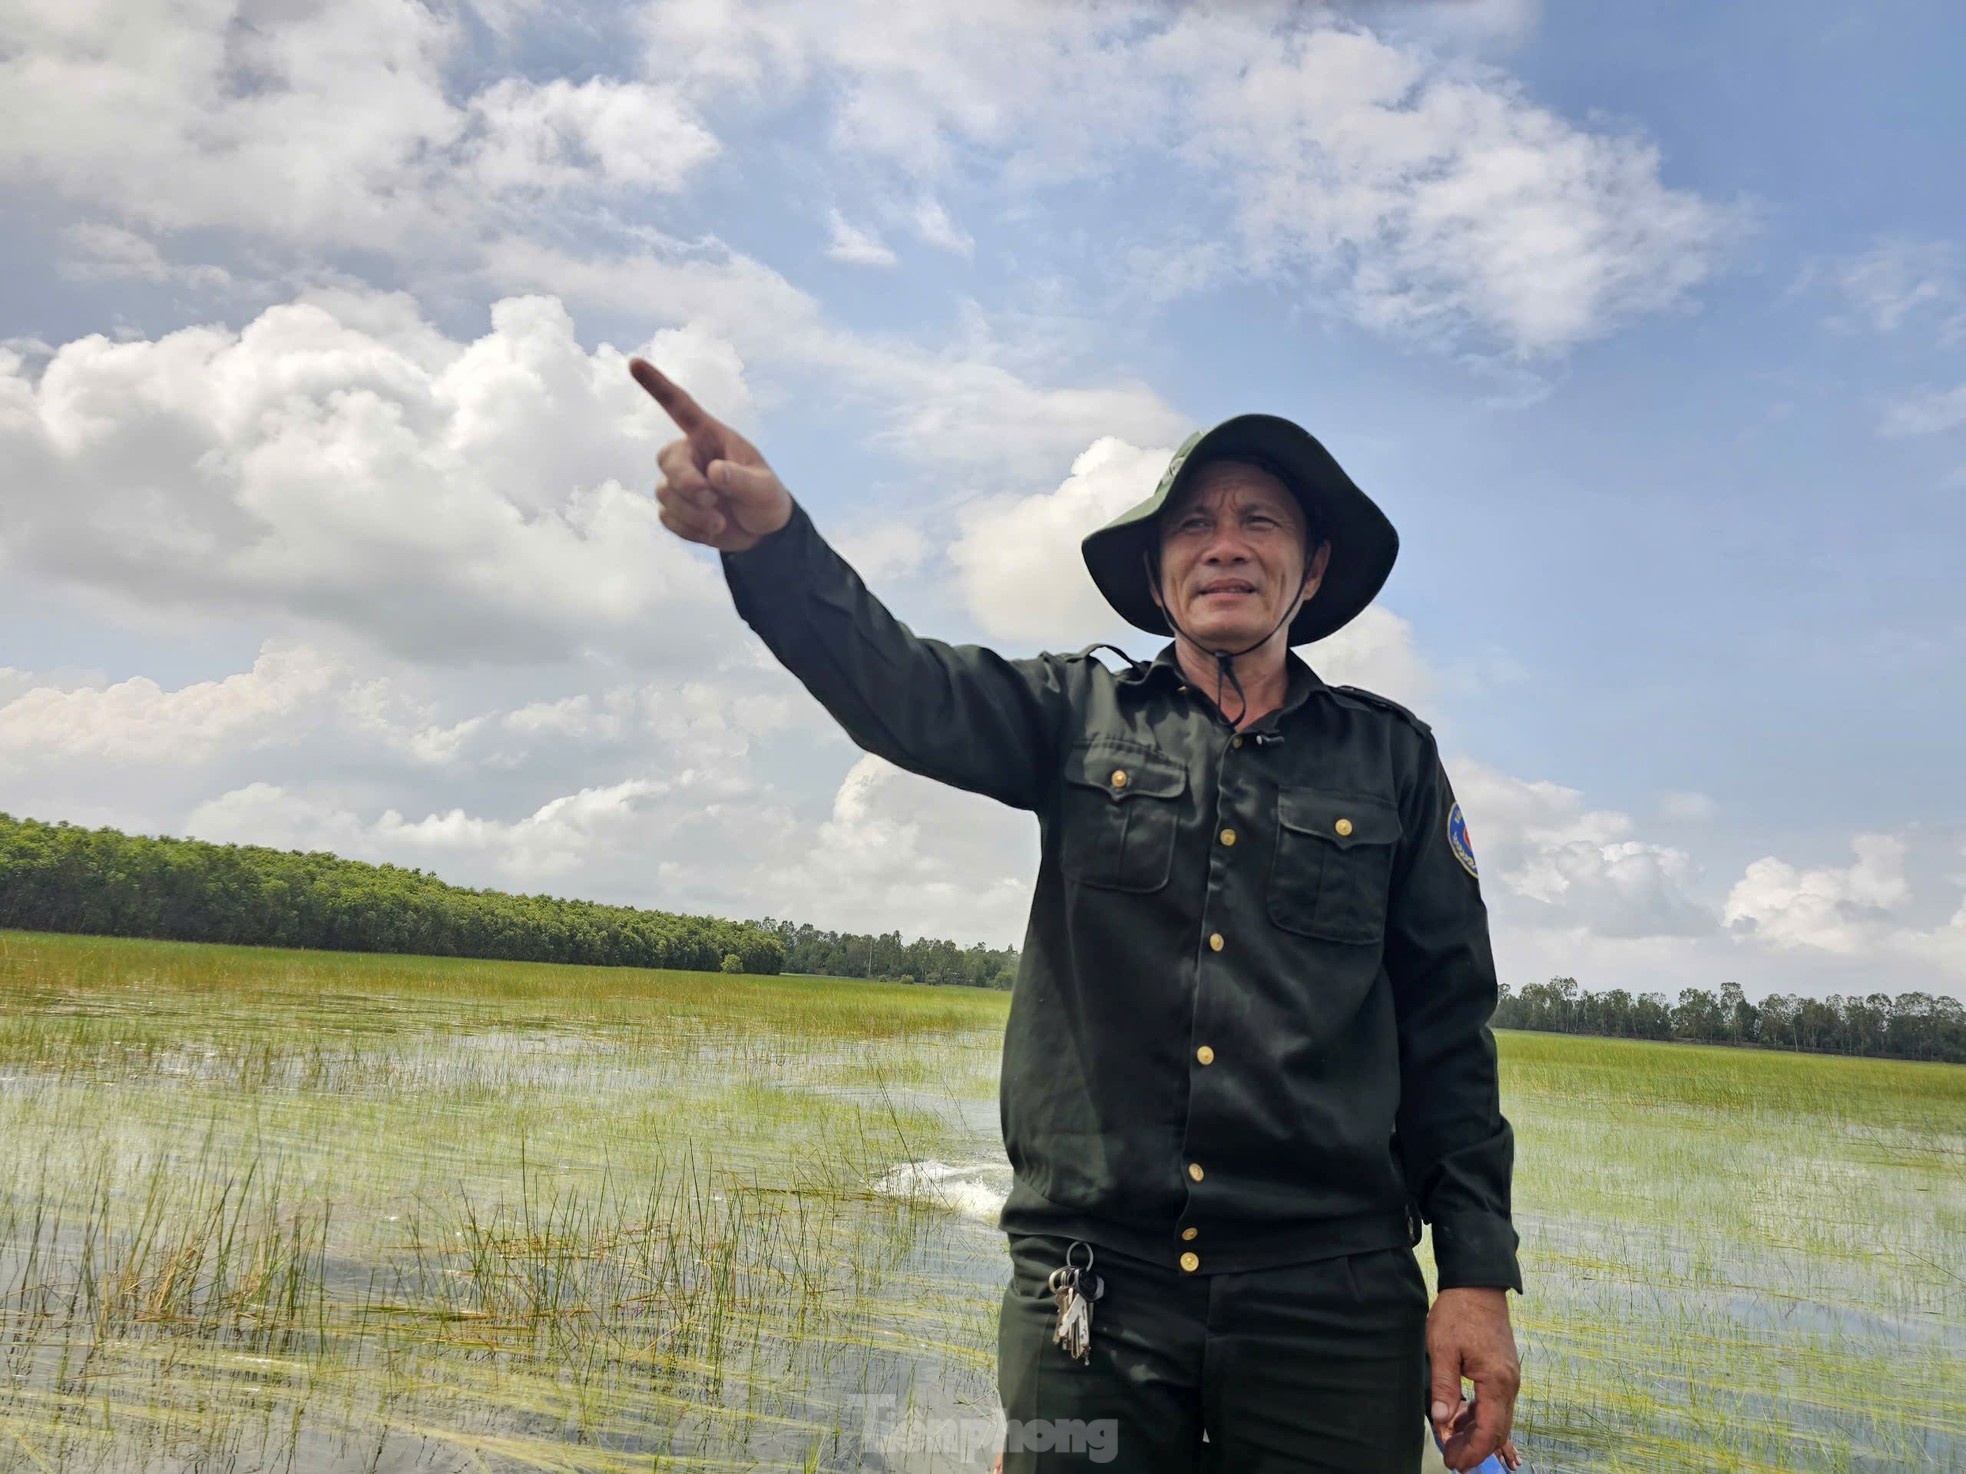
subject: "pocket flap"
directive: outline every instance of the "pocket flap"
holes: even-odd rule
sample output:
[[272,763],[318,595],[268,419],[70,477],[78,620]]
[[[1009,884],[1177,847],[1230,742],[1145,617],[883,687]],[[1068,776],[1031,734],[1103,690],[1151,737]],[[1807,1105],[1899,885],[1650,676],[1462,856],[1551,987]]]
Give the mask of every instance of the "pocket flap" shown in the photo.
[[1187,782],[1185,766],[1168,757],[1136,748],[1121,748],[1101,745],[1075,748],[1066,760],[1064,776],[1068,782],[1102,790],[1117,800],[1136,794],[1172,799],[1183,791]]
[[1341,847],[1397,843],[1403,831],[1397,810],[1382,799],[1329,791],[1300,788],[1280,788],[1278,795],[1279,819],[1284,828],[1323,839]]

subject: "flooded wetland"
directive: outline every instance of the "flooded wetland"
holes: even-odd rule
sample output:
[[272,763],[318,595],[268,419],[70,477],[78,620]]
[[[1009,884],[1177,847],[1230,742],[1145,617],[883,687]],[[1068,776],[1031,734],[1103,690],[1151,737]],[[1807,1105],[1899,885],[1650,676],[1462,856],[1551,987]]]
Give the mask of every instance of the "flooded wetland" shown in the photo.
[[[996,1074],[1006,995],[961,988],[208,947],[0,932],[0,1470],[988,1469],[992,1451],[973,1436],[994,1417],[996,1312],[1009,1264],[992,1220],[1008,1178],[997,1137]],[[1504,1032],[1503,1105],[1517,1129],[1517,1218],[1528,1294],[1512,1304],[1525,1368],[1516,1435],[1530,1470],[1847,1471],[1966,1468],[1966,1069]]]

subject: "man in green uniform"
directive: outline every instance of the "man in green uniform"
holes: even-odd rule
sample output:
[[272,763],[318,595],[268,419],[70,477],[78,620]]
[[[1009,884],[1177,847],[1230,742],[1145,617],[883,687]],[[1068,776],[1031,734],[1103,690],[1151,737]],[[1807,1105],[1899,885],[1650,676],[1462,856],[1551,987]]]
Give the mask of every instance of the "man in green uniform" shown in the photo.
[[[1003,1469],[1416,1471],[1429,1416],[1456,1471],[1504,1455],[1520,1375],[1505,1291],[1522,1291],[1510,1210],[1512,1131],[1500,1111],[1491,1017],[1497,990],[1474,854],[1427,725],[1387,699],[1324,682],[1288,647],[1331,634],[1370,604],[1398,551],[1394,528],[1310,435],[1284,419],[1244,415],[1188,440],[1151,498],[1085,539],[1085,561],[1106,599],[1134,626],[1175,637],[1153,662],[1116,673],[1088,653],[1018,659],[916,636],[892,617],[822,538],[755,448],[639,359],[630,369],[685,434],[660,452],[659,517],[675,534],[717,549],[739,613],[860,746],[910,770],[1036,813],[1042,829],[1041,865],[1005,1036],[1000,1110],[1014,1182],[1001,1216],[1013,1266],[1000,1321],[999,1382],[1008,1425]],[[1085,1344],[1062,1332],[1067,1305],[1052,1271],[1097,1258]],[[1412,1250],[1427,1220],[1440,1282],[1432,1306]]]

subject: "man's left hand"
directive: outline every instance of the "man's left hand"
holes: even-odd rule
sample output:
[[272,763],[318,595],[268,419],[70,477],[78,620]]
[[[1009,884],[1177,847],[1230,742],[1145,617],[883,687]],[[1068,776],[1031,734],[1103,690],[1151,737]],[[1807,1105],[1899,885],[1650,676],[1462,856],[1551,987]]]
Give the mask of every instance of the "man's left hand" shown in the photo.
[[[1443,1445],[1443,1459],[1449,1469],[1464,1474],[1507,1445],[1520,1381],[1520,1363],[1508,1315],[1507,1292],[1499,1288],[1458,1287],[1440,1290],[1428,1315],[1427,1346],[1432,1372],[1430,1415]],[[1462,1378],[1473,1381],[1476,1393],[1471,1406],[1463,1404]]]

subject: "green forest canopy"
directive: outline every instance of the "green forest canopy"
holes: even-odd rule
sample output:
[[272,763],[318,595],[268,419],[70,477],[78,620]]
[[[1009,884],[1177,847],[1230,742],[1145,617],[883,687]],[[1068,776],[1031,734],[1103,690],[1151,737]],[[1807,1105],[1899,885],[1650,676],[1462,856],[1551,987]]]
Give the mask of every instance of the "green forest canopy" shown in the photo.
[[928,940],[902,944],[898,932],[879,937],[845,936],[787,922],[744,922],[452,886],[420,870],[348,860],[331,854],[132,835],[0,815],[0,927],[201,942],[591,964],[775,973],[787,970],[1008,988],[1018,954]]

